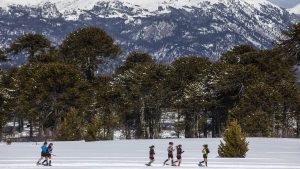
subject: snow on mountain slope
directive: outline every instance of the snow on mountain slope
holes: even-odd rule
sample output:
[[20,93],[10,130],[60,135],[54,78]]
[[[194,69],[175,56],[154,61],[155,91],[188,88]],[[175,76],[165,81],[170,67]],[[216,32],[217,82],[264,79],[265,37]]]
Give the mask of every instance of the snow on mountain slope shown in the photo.
[[300,14],[300,4],[298,4],[298,5],[288,10],[291,11],[289,12],[296,14]]
[[[5,8],[13,5],[34,6],[40,6],[48,2],[55,4],[58,10],[62,13],[80,13],[84,10],[91,10],[98,3],[104,2],[109,3],[113,3],[122,2],[125,6],[138,8],[138,7],[148,11],[153,12],[159,10],[159,8],[165,8],[170,7],[177,8],[194,7],[198,7],[202,5],[199,5],[205,3],[214,4],[221,3],[225,4],[229,4],[236,3],[235,0],[12,0],[0,0],[0,7]],[[239,2],[247,5],[251,5],[256,8],[258,8],[262,5],[269,5],[276,6],[270,2],[266,0],[238,0]]]
[[[271,48],[274,41],[281,36],[281,31],[286,29],[292,22],[290,13],[283,9],[265,0],[0,0],[0,46],[7,46],[17,37],[28,32],[34,32],[42,34],[48,37],[55,45],[59,45],[64,37],[65,37],[72,31],[81,27],[90,26],[100,27],[113,37],[116,41],[124,50],[124,56],[133,51],[147,52],[155,56],[157,60],[169,63],[178,57],[187,55],[206,56],[213,60],[217,60],[221,54],[235,45],[242,44],[250,44],[260,49],[264,49]],[[21,63],[21,58],[10,65],[17,65]]]
[[[73,7],[73,9],[87,9],[91,7],[95,4],[100,1],[111,2],[117,0],[1,0],[0,3],[0,7],[5,7],[11,5],[36,5],[41,4],[47,2],[49,2],[57,4],[62,4],[66,6],[64,7],[70,6],[68,7]],[[160,6],[164,4],[170,4],[173,6],[196,6],[200,3],[202,2],[217,3],[226,1],[228,0],[150,0],[146,1],[142,0],[118,0],[118,1],[134,5],[138,5],[146,9],[150,9],[152,8],[156,10],[158,6]],[[240,0],[256,6],[263,4],[269,4],[271,5],[272,3],[266,0]]]
[[43,6],[46,4],[53,4],[66,20],[78,20],[80,16],[88,10],[92,10],[96,6],[100,6],[109,8],[114,9],[125,8],[129,8],[133,9],[134,15],[129,15],[121,13],[117,11],[110,15],[102,16],[98,16],[101,17],[109,18],[124,17],[132,20],[132,17],[146,17],[152,15],[152,16],[166,13],[170,13],[170,7],[177,9],[191,10],[191,8],[200,8],[204,5],[208,5],[212,6],[216,4],[222,4],[228,7],[234,7],[234,4],[240,4],[246,7],[252,7],[252,11],[255,10],[259,10],[263,6],[271,6],[280,10],[282,10],[279,7],[266,0],[12,0],[0,0],[0,7],[4,9],[9,10],[11,6],[19,5],[31,7],[36,7]]

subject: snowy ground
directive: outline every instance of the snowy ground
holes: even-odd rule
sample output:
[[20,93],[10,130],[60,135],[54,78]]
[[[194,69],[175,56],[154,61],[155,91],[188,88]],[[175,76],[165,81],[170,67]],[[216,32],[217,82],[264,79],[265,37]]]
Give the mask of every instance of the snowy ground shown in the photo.
[[[171,140],[167,139],[161,140],[126,140],[114,141],[92,142],[88,143],[82,142],[54,142],[54,149],[53,154],[57,155],[53,159],[53,168],[66,169],[134,169],[148,168],[144,165],[148,160],[148,146],[154,144],[156,147],[156,160],[151,168],[174,168],[170,166],[161,166],[167,155],[166,150],[169,141],[173,141],[175,145],[182,144],[185,152],[183,155],[183,162],[181,168],[199,168],[197,165],[198,161],[201,160],[201,148],[204,143],[208,143],[211,151],[209,155],[209,168],[248,169],[300,169],[300,139],[279,139],[257,138],[250,138],[250,150],[248,153],[247,158],[243,159],[217,158],[217,147],[220,139],[177,139]],[[35,164],[40,153],[40,142],[37,146],[35,143],[15,143],[9,146],[0,142],[0,169],[19,169],[44,168],[44,166],[37,167]]]

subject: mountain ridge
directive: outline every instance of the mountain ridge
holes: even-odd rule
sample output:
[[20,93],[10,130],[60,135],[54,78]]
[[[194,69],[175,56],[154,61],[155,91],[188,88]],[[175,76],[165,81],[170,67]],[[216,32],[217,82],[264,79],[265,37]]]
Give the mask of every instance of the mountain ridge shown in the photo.
[[184,8],[186,9],[194,7],[200,7],[204,3],[213,4],[217,4],[222,3],[228,5],[231,3],[243,3],[248,5],[252,5],[253,7],[258,8],[264,5],[268,5],[279,8],[279,7],[266,0],[206,0],[153,0],[149,1],[133,0],[15,0],[12,2],[9,0],[3,0],[0,3],[0,7],[4,9],[9,9],[10,6],[14,6],[18,5],[30,7],[40,7],[50,3],[56,6],[58,11],[64,15],[66,19],[71,20],[77,20],[82,13],[87,10],[92,10],[97,4],[102,3],[122,3],[122,5],[131,8],[137,8],[137,10],[141,10],[145,13],[136,16],[142,16],[155,15],[160,14],[164,12],[168,12],[167,8],[170,7],[178,9]]
[[289,12],[300,15],[300,4],[299,4],[294,7],[288,10],[291,11]]
[[[0,46],[8,46],[16,37],[28,32],[39,33],[44,35],[52,41],[55,45],[59,45],[63,39],[71,32],[79,28],[89,26],[96,26],[101,28],[111,35],[124,50],[121,60],[125,58],[128,53],[133,51],[146,52],[152,54],[158,61],[167,63],[171,62],[178,57],[189,55],[209,57],[212,60],[218,60],[221,54],[236,45],[241,44],[249,44],[259,49],[267,49],[272,47],[273,41],[281,37],[281,31],[286,30],[293,21],[293,17],[288,11],[270,3],[264,0],[259,0],[251,1],[252,5],[243,0],[214,0],[212,4],[204,0],[197,0],[198,6],[179,4],[184,1],[169,0],[179,5],[170,5],[166,2],[164,6],[158,4],[158,9],[153,11],[145,9],[143,7],[125,3],[119,0],[110,1],[106,0],[92,1],[97,3],[91,9],[75,11],[68,13],[62,13],[57,6],[57,4],[45,1],[44,5],[32,6],[12,5],[0,8],[0,22],[1,26],[0,31]],[[26,58],[19,57],[10,62],[11,65],[17,65],[22,63]],[[115,63],[121,63],[118,59]]]

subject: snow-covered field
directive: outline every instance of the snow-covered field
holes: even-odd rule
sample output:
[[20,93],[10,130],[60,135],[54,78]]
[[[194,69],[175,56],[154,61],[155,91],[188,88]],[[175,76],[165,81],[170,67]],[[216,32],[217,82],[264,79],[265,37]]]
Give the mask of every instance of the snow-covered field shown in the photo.
[[[246,159],[218,158],[217,149],[220,139],[177,139],[171,140],[167,139],[159,140],[123,140],[117,141],[87,142],[54,142],[54,152],[55,156],[52,161],[53,165],[52,168],[69,169],[135,169],[148,168],[144,165],[148,160],[148,147],[153,144],[156,146],[156,160],[151,168],[174,168],[170,166],[162,166],[163,161],[166,159],[167,153],[166,151],[169,141],[173,141],[175,145],[182,144],[184,152],[182,166],[179,168],[199,168],[197,165],[198,161],[201,160],[201,149],[203,144],[207,143],[211,151],[209,155],[209,168],[248,169],[300,169],[300,139],[279,139],[257,138],[249,138],[250,145],[250,149]],[[44,166],[36,166],[35,164],[40,154],[40,149],[41,143],[15,143],[9,146],[0,142],[0,169],[13,169],[44,168]]]

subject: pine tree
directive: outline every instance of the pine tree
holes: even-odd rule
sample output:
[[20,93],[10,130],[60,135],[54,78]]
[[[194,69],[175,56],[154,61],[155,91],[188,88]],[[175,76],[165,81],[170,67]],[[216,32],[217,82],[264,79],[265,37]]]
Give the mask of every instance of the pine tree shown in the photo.
[[88,124],[86,128],[86,131],[84,135],[84,140],[87,141],[95,141],[99,140],[100,131],[99,133],[100,130],[101,132],[101,124],[100,117],[97,115],[95,115],[91,122],[91,123]]
[[242,132],[241,128],[238,123],[237,120],[233,120],[235,121],[230,122],[229,128],[225,131],[224,135],[224,139],[223,137],[225,143],[221,142],[218,149],[218,153],[220,157],[236,157],[243,158],[245,157],[248,150],[249,141],[248,143],[246,140],[245,134]]
[[39,136],[44,138],[44,129],[55,129],[60,122],[65,113],[69,111],[71,107],[83,112],[89,103],[88,93],[86,89],[87,85],[80,72],[76,66],[59,63],[39,64],[31,63],[22,66],[18,71],[18,87],[19,93],[17,106],[18,110],[17,112],[22,113],[25,118],[34,123],[39,125]]
[[85,75],[89,81],[93,81],[95,77],[95,72],[99,67],[99,65],[103,63],[105,59],[109,59],[117,56],[121,53],[121,49],[117,46],[112,38],[104,31],[98,28],[94,27],[86,27],[88,28],[83,28],[73,32],[68,36],[65,39],[60,46],[60,52],[62,56],[64,61],[67,63],[76,65]]
[[0,141],[2,141],[3,126],[6,124],[8,117],[8,115],[5,109],[5,105],[7,98],[7,92],[5,90],[5,86],[3,84],[3,80],[4,72],[0,71],[0,83],[1,81],[0,86]]
[[241,58],[241,56],[245,54],[250,53],[256,52],[256,49],[249,45],[237,45],[239,46],[234,46],[233,49],[230,50],[222,54],[221,58],[220,59],[221,62],[224,62],[228,64],[237,64],[242,61]]
[[0,63],[3,62],[7,61],[8,59],[4,51],[0,49]]
[[123,65],[117,68],[116,73],[119,74],[123,73],[128,70],[133,68],[138,65],[144,65],[151,64],[155,63],[155,61],[152,56],[146,53],[143,53],[133,52],[129,54],[126,60]]
[[125,71],[114,78],[113,85],[114,83],[113,90],[120,92],[119,108],[118,112],[120,116],[121,122],[124,126],[126,132],[125,135],[130,137],[129,133],[134,129],[136,138],[158,138],[160,128],[159,121],[161,114],[161,108],[164,102],[165,95],[162,83],[167,76],[168,72],[168,67],[164,65],[156,64],[146,64],[140,63],[135,66],[129,70]]
[[290,58],[293,62],[291,63],[299,62],[300,60],[300,56],[299,52],[300,48],[299,46],[300,42],[300,23],[295,24],[291,25],[288,31],[283,31],[284,38],[278,41],[277,45],[279,50],[277,51],[282,54],[281,55],[281,56],[286,57],[286,56],[290,57],[289,60]]
[[73,108],[71,108],[71,109],[66,115],[62,123],[58,126],[56,139],[62,141],[73,141],[80,140],[82,137],[83,130],[82,125],[82,119],[77,110]]
[[[113,139],[113,130],[117,127],[119,120],[117,113],[113,110],[115,110],[115,106],[113,106],[118,104],[117,99],[115,94],[116,94],[112,89],[111,82],[113,78],[109,76],[103,77],[102,75],[101,77],[97,77],[94,83],[93,84],[93,90],[95,94],[94,98],[95,100],[93,105],[92,103],[92,108],[90,108],[94,111],[90,114],[93,116],[95,114],[100,117],[101,123],[101,138],[99,139]],[[93,117],[88,117],[90,118],[88,119],[93,118]]]
[[8,52],[13,54],[15,55],[20,54],[23,52],[25,52],[28,56],[29,61],[35,61],[39,60],[39,57],[38,56],[44,53],[49,50],[51,46],[51,42],[45,37],[42,35],[37,34],[33,34],[29,33],[31,34],[26,34],[17,38],[10,46],[8,49]]
[[[182,57],[174,61],[171,65],[171,70],[169,75],[166,80],[166,89],[169,91],[166,91],[168,100],[174,107],[181,109],[181,114],[184,118],[185,132],[185,138],[192,138],[198,135],[196,130],[198,122],[197,122],[199,115],[200,110],[198,109],[199,105],[196,105],[192,102],[196,99],[190,100],[186,98],[186,90],[188,86],[198,81],[203,79],[208,76],[207,71],[211,66],[213,64],[206,58],[197,57],[193,56],[187,57]],[[197,109],[194,108],[197,107]],[[203,134],[206,135],[206,133]]]

